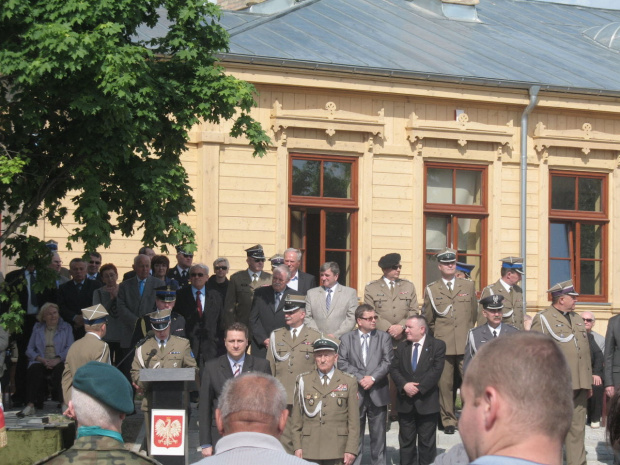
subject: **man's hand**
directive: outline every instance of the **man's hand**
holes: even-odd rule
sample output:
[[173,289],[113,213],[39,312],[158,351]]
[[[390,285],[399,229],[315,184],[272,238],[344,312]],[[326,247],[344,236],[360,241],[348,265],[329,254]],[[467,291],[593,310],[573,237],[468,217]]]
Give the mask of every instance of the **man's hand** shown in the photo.
[[405,385],[403,389],[408,396],[412,397],[418,393],[419,391],[418,387],[419,383],[411,382],[410,382],[406,384]]
[[365,390],[367,390],[371,388],[374,384],[374,382],[371,376],[365,376],[359,382],[360,386]]
[[212,447],[207,447],[202,449],[202,456],[204,457],[208,457],[212,455],[213,453],[213,447],[211,446]]
[[136,383],[132,382],[132,386],[135,388],[137,393],[143,395],[144,393],[143,389],[138,385]]
[[294,451],[294,455],[299,458],[302,459],[303,459],[303,453],[302,449],[298,449]]
[[609,386],[605,388],[605,393],[606,391],[607,396],[612,397],[614,396],[615,390],[614,386]]
[[346,453],[345,451],[344,458],[344,465],[352,465],[356,457],[354,454]]
[[268,338],[263,341],[263,345],[266,347],[269,347],[270,339]]
[[602,384],[602,380],[600,376],[596,375],[593,375],[593,383],[591,383],[595,386],[599,386]]
[[389,327],[387,332],[395,339],[399,339],[404,331],[402,326],[397,324],[394,324]]
[[587,397],[588,399],[592,397],[593,393],[593,391],[594,390],[590,389],[589,388]]
[[46,360],[46,365],[48,369],[52,369],[53,368],[61,362],[61,359],[57,357],[54,357],[56,358]]

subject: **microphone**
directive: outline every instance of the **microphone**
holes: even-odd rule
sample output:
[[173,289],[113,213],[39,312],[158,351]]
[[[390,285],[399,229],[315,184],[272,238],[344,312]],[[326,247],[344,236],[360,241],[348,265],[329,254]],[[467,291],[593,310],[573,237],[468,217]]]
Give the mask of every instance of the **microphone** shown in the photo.
[[153,356],[157,354],[157,349],[152,349],[149,353],[146,361],[145,364],[148,368],[149,363]]
[[148,340],[153,337],[153,331],[149,330],[146,336],[140,340],[138,342],[135,347],[136,349],[140,347],[142,345]]

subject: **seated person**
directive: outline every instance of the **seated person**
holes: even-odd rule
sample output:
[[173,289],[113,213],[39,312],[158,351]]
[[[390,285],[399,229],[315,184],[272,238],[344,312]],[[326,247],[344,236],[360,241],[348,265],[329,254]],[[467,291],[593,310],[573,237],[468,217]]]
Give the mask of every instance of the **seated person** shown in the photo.
[[20,417],[29,416],[35,414],[35,407],[41,409],[47,393],[47,377],[51,375],[52,400],[62,403],[62,393],[61,384],[65,361],[69,348],[74,341],[72,326],[60,318],[58,305],[48,302],[42,306],[37,316],[38,323],[35,323],[26,353],[29,363],[27,371],[27,390],[26,394],[27,406],[16,415]]

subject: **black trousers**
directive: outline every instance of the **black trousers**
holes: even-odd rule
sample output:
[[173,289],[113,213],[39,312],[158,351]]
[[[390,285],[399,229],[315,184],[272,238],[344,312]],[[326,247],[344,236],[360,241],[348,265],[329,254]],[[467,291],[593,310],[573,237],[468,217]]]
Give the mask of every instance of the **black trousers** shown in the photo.
[[436,444],[436,435],[438,420],[438,413],[434,413],[425,415],[417,413],[414,408],[414,412],[404,413],[399,412],[399,429],[400,465],[429,465],[433,463],[437,455]]
[[598,386],[592,386],[593,391],[593,395],[588,399],[587,408],[587,423],[600,422],[602,414],[603,401],[604,391],[604,385],[602,384]]
[[30,366],[27,371],[27,402],[32,402],[37,408],[41,408],[47,396],[47,382],[48,376],[50,376],[51,386],[51,394],[53,401],[62,402],[62,389],[61,385],[64,368],[64,362],[59,362],[53,369],[49,370],[41,363],[35,363]]

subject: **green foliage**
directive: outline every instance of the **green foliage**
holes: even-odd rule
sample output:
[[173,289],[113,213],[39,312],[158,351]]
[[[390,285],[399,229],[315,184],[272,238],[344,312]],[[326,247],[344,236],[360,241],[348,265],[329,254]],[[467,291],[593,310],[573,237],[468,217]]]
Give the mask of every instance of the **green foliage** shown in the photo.
[[[216,5],[200,0],[3,0],[0,4],[0,168],[0,203],[4,213],[0,242],[6,250],[7,238],[25,239],[26,227],[44,218],[56,227],[66,222],[67,209],[61,205],[67,196],[76,207],[74,217],[77,227],[71,230],[70,241],[83,241],[87,251],[110,245],[112,233],[119,232],[128,237],[139,233],[144,245],[193,243],[193,230],[179,218],[194,209],[187,175],[179,160],[186,147],[188,130],[201,120],[218,123],[221,119],[233,119],[231,136],[246,136],[258,156],[264,155],[269,139],[258,123],[248,115],[255,104],[255,90],[251,85],[224,74],[214,54],[227,50],[228,34],[217,22],[219,11]],[[152,30],[159,21],[168,25],[166,36],[154,37]]]

